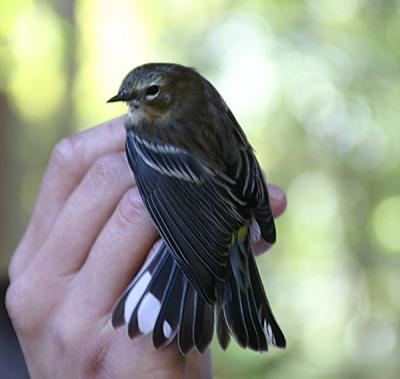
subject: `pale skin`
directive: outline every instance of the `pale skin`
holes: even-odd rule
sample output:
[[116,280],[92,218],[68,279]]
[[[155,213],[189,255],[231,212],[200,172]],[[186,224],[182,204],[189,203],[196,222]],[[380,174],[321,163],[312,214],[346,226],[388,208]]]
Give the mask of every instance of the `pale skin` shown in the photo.
[[[211,356],[209,350],[203,355],[193,352],[184,357],[179,354],[175,343],[156,352],[148,335],[131,340],[128,336],[125,328],[113,329],[110,320],[111,311],[118,297],[139,269],[149,251],[158,239],[158,234],[141,200],[124,153],[125,132],[122,117],[62,140],[54,149],[45,173],[39,195],[28,227],[12,259],[9,269],[11,283],[7,293],[6,305],[21,345],[32,379],[69,378],[112,378],[121,379],[135,377],[149,379],[164,378],[212,378]],[[286,199],[284,193],[277,186],[269,185],[270,199],[274,217],[278,216],[286,209]],[[256,252],[264,251],[268,246],[262,241],[254,245]]]

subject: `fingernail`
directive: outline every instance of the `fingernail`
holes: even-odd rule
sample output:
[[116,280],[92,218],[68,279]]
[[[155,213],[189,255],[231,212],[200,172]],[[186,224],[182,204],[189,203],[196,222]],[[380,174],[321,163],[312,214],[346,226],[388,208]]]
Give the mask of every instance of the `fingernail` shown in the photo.
[[268,190],[269,196],[273,198],[279,202],[281,202],[285,201],[286,203],[286,196],[282,189],[279,187],[272,184],[268,184]]
[[285,194],[283,190],[279,187],[271,184],[272,185],[268,185],[268,192],[270,197],[270,201],[273,215],[275,217],[279,217],[285,210],[287,206],[287,199]]

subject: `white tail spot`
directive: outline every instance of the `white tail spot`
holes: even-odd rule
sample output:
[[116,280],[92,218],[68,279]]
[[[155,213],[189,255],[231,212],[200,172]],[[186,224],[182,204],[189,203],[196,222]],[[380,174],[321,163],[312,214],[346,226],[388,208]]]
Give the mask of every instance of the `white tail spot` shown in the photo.
[[169,338],[170,337],[172,333],[172,329],[169,323],[165,320],[163,323],[163,333],[166,338]]
[[141,333],[146,334],[150,333],[154,328],[161,306],[160,302],[152,293],[148,293],[144,298],[139,307],[138,312],[138,326]]
[[139,301],[146,289],[151,279],[151,275],[149,272],[145,272],[140,278],[137,283],[135,283],[130,291],[128,296],[125,302],[124,311],[124,315],[125,323],[128,324],[130,320],[131,316],[135,309]]

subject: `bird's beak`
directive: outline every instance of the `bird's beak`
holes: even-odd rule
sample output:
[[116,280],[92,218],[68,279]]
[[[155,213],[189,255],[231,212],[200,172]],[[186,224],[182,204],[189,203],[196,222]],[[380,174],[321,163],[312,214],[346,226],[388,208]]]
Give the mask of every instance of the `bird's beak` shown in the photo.
[[132,100],[133,96],[129,94],[122,91],[119,92],[119,93],[108,100],[107,103],[122,101],[127,101]]

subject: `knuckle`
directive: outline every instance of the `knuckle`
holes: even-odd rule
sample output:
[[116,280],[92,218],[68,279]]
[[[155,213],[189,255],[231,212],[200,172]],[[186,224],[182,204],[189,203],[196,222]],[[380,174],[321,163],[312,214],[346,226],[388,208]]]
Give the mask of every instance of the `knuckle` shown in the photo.
[[7,289],[5,299],[5,303],[7,311],[10,317],[14,324],[14,320],[18,318],[19,314],[18,307],[19,309],[19,301],[20,289],[17,287],[16,282],[12,282]]
[[125,228],[138,224],[138,220],[142,219],[143,215],[147,212],[138,190],[136,187],[129,189],[123,197],[118,207],[118,214],[119,226]]
[[7,311],[14,327],[19,335],[26,335],[33,334],[39,326],[36,317],[30,312],[31,302],[29,293],[31,292],[30,282],[23,277],[11,283],[6,292],[5,303]]
[[65,351],[80,345],[83,349],[83,345],[85,342],[85,333],[83,333],[84,328],[76,324],[76,317],[69,315],[69,316],[63,312],[58,312],[53,319],[52,326],[52,330],[53,336],[58,347]]
[[53,149],[51,156],[50,161],[55,167],[64,169],[73,165],[76,159],[77,151],[77,139],[78,139],[77,135],[71,135],[61,140],[57,143]]
[[89,180],[91,185],[96,188],[103,187],[108,184],[115,184],[119,181],[121,176],[120,167],[121,166],[120,161],[116,155],[112,154],[113,155],[107,155],[100,158],[95,162],[89,172]]

